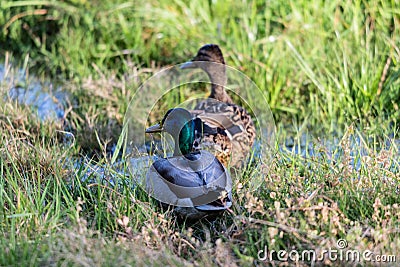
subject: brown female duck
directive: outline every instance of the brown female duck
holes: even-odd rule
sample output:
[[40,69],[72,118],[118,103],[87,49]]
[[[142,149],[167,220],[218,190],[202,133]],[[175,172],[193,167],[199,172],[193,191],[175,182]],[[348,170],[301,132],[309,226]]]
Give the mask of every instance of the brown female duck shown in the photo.
[[224,86],[227,84],[226,68],[223,55],[218,45],[212,44],[207,44],[200,48],[196,56],[192,60],[181,65],[181,69],[194,68],[199,68],[206,72],[211,82],[211,92],[208,99],[200,101],[191,112],[203,121],[205,125],[210,126],[204,131],[201,146],[206,149],[213,151],[216,156],[225,166],[236,167],[243,167],[254,142],[256,135],[255,127],[252,118],[244,108],[233,103],[232,99],[227,93]]

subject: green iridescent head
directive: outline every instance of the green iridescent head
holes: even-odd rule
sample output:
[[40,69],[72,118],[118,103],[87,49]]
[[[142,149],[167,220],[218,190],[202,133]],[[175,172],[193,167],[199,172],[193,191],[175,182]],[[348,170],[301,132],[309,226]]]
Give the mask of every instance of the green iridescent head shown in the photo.
[[146,129],[146,133],[165,132],[169,133],[173,138],[175,142],[174,156],[183,155],[187,155],[193,151],[193,146],[196,136],[196,129],[198,125],[197,120],[193,118],[189,111],[186,110],[186,109],[180,108],[169,109],[159,124],[156,124]]

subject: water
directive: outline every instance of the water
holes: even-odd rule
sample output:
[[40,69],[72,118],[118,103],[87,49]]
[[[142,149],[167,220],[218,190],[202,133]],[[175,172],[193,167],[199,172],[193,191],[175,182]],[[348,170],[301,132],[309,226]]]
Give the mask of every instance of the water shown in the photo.
[[[291,137],[287,138],[284,145],[279,145],[279,150],[283,153],[299,156],[305,159],[315,158],[316,159],[321,159],[324,157],[323,163],[333,164],[338,161],[343,157],[344,153],[342,145],[343,140],[335,136],[329,139],[319,138],[316,140],[312,135],[304,133],[300,136],[298,140],[295,140]],[[395,151],[393,157],[397,159],[400,155],[400,139],[393,139],[396,137],[393,135],[388,138],[383,142],[378,144],[374,150],[372,144],[376,141],[372,138],[366,138],[353,134],[348,136],[348,145],[350,161],[350,164],[357,172],[363,167],[362,160],[369,157],[371,159],[377,156],[377,152],[382,151],[388,151],[390,150]],[[394,161],[387,167],[390,172],[397,172],[399,167],[398,162]]]
[[[97,163],[92,161],[86,157],[82,157],[78,159],[72,160],[70,162],[74,167],[75,177],[79,177],[81,183],[87,186],[89,185],[98,184],[106,185],[113,188],[123,189],[127,187],[133,190],[137,184],[142,184],[148,170],[153,162],[159,158],[156,156],[140,156],[142,157],[128,158],[129,162],[125,163],[122,159],[116,162],[112,165]],[[71,189],[74,189],[74,184],[71,182]]]
[[55,87],[53,83],[49,81],[40,82],[37,78],[33,77],[27,78],[26,74],[23,70],[19,70],[11,75],[8,72],[4,65],[0,65],[0,82],[6,82],[11,85],[11,89],[6,96],[6,100],[16,101],[21,104],[30,106],[39,119],[43,121],[50,120],[52,121],[63,120],[65,116],[65,109],[69,96],[60,86]]

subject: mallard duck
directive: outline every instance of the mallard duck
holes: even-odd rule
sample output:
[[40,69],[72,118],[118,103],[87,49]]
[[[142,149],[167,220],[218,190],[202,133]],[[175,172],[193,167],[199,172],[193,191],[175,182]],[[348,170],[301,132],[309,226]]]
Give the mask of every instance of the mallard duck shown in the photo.
[[225,62],[221,51],[218,45],[212,44],[207,44],[200,48],[196,56],[191,60],[181,65],[181,69],[195,68],[199,68],[206,72],[211,82],[211,93],[208,98],[199,102],[191,113],[202,120],[209,128],[204,133],[201,143],[203,148],[213,151],[216,156],[225,166],[236,167],[243,167],[247,157],[254,142],[256,135],[255,127],[252,118],[244,108],[238,105],[234,104],[230,96],[226,92],[225,87],[227,80]]
[[162,158],[154,162],[150,168],[146,178],[146,191],[152,196],[162,203],[172,205],[175,213],[182,217],[190,220],[199,218],[210,215],[214,215],[228,209],[232,204],[231,190],[232,186],[232,181],[229,173],[214,155],[206,151],[198,151],[195,147],[196,139],[200,138],[203,125],[199,118],[193,118],[190,112],[182,108],[175,108],[169,110],[159,124],[154,125],[146,129],[145,133],[167,132],[173,137],[175,144],[174,153],[172,157]]

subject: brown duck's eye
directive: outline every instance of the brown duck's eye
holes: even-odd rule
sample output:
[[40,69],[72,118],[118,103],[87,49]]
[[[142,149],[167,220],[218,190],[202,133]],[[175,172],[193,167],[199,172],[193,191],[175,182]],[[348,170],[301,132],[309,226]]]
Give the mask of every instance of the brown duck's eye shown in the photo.
[[207,57],[208,55],[207,54],[203,52],[199,52],[197,56],[200,57]]

